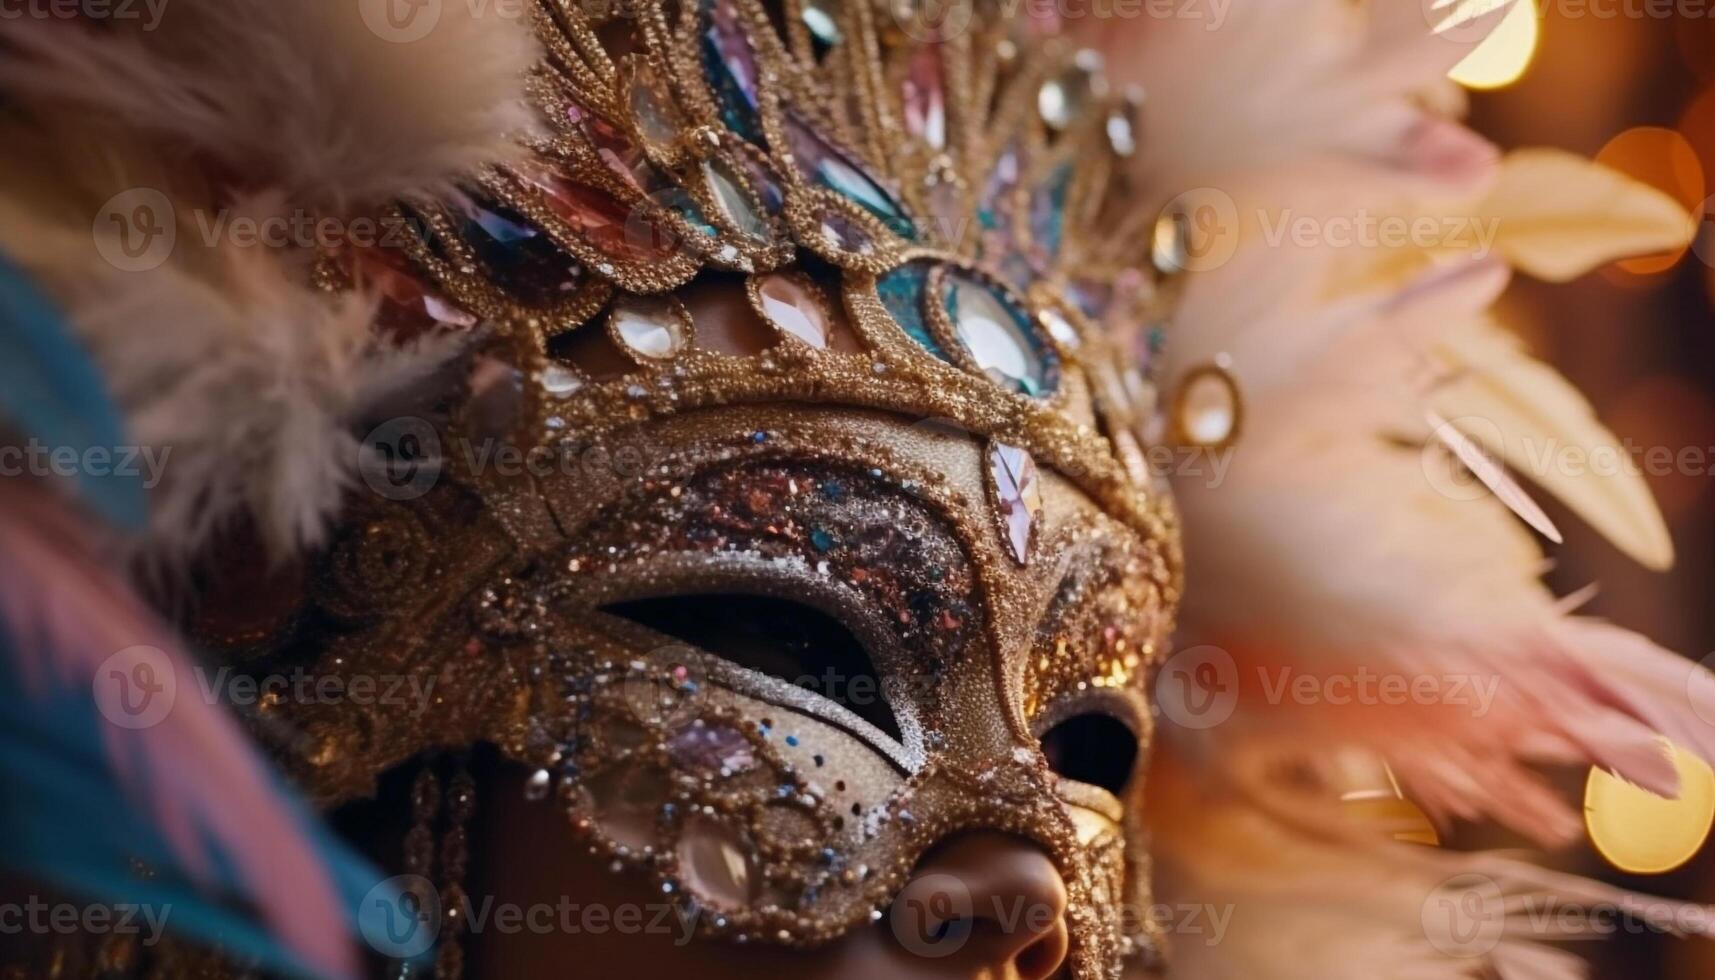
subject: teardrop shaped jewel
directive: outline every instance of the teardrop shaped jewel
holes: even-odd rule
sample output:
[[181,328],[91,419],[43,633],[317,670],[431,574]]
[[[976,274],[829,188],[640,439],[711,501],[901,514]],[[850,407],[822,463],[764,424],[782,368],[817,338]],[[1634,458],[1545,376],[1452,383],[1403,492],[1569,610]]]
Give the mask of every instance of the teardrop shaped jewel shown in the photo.
[[726,162],[718,157],[704,162],[703,171],[706,185],[722,216],[748,238],[764,242],[769,239],[769,229],[741,182]]
[[848,216],[830,207],[820,214],[819,229],[823,237],[832,247],[855,254],[867,254],[873,250],[874,241],[870,234],[859,224]]
[[993,380],[1009,388],[1031,396],[1043,395],[1051,388],[1050,370],[1046,353],[1032,331],[1028,315],[988,285],[958,272],[948,272],[944,287],[946,308],[957,334],[979,368]]
[[990,444],[989,467],[995,490],[996,500],[1006,539],[1014,558],[1021,564],[1028,564],[1034,527],[1043,507],[1037,466],[1031,454],[1020,448],[997,442]]
[[686,348],[690,338],[684,321],[672,300],[664,297],[627,296],[617,301],[610,316],[613,334],[623,346],[636,356],[648,360],[670,359]]
[[443,329],[468,329],[477,326],[478,318],[462,309],[431,288],[409,268],[397,249],[386,247],[355,249],[347,267],[355,270],[353,278],[374,289],[381,299],[381,307],[378,313],[378,325],[402,337],[413,337],[426,330]]
[[913,261],[890,271],[877,280],[877,294],[891,316],[914,341],[942,361],[951,363],[951,358],[935,339],[927,324],[925,313],[927,282],[930,264],[924,261]]
[[921,45],[912,56],[909,68],[903,83],[904,118],[907,130],[932,149],[941,150],[946,146],[946,105],[943,77],[943,61],[939,42]]
[[836,14],[836,0],[804,0],[800,16],[814,40],[826,47],[836,46],[843,41],[843,35]]
[[816,183],[831,189],[859,205],[879,218],[895,232],[908,239],[915,237],[915,228],[894,195],[882,186],[855,158],[836,146],[795,113],[787,112],[784,118],[784,126],[796,165]]
[[627,101],[634,121],[644,139],[657,146],[669,146],[683,129],[683,119],[666,87],[648,60],[636,56],[629,63],[629,76],[627,80]]
[[755,850],[742,834],[725,823],[697,814],[684,822],[676,850],[680,876],[695,899],[710,908],[730,912],[746,908],[756,900],[758,879]]
[[762,143],[762,136],[758,120],[758,63],[754,49],[732,0],[713,0],[708,6],[708,27],[704,34],[705,71],[717,96],[723,119],[729,129],[753,142]]
[[1236,437],[1239,421],[1241,404],[1236,382],[1228,372],[1218,367],[1210,366],[1194,371],[1185,378],[1173,403],[1176,435],[1187,445],[1210,448],[1224,447]]
[[608,256],[627,263],[660,261],[677,254],[678,237],[647,215],[599,189],[571,179],[544,166],[533,166],[519,171],[525,180],[543,193],[543,204],[585,241]]
[[566,115],[595,149],[597,155],[608,169],[631,187],[643,193],[652,193],[668,185],[667,181],[649,161],[644,151],[615,125],[581,106],[574,103],[567,106]]
[[467,195],[457,200],[454,205],[461,213],[460,231],[493,282],[510,295],[531,306],[540,307],[551,305],[575,292],[584,280],[584,269],[576,260],[560,251],[541,230],[515,211],[497,203],[478,200]]
[[801,284],[789,275],[773,274],[761,280],[757,287],[757,293],[764,315],[771,325],[782,332],[794,337],[819,350],[827,348],[830,330],[826,314],[817,299]]

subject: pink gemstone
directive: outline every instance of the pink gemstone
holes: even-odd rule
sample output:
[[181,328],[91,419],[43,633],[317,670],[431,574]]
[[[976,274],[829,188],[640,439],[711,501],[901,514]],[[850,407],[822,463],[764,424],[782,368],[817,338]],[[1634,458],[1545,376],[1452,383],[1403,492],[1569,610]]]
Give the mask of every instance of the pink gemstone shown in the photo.
[[666,182],[649,162],[644,152],[615,125],[574,103],[567,107],[567,118],[579,128],[595,148],[599,157],[610,170],[631,186],[643,193],[650,193],[665,186]]
[[1023,449],[996,442],[991,445],[989,463],[1008,543],[1016,560],[1022,564],[1028,563],[1034,524],[1042,509],[1038,469],[1033,457]]
[[684,726],[671,736],[667,744],[667,751],[677,764],[708,773],[736,774],[750,770],[757,765],[757,758],[753,747],[740,731],[727,725],[694,722]]
[[946,146],[946,115],[941,50],[940,43],[929,43],[921,46],[913,56],[903,86],[904,113],[907,129],[933,149],[940,150]]
[[806,288],[789,276],[776,274],[767,277],[758,285],[758,293],[765,316],[774,327],[805,342],[816,349],[826,349],[830,328],[822,307]]
[[453,304],[409,272],[403,257],[391,248],[373,248],[356,251],[352,260],[358,279],[378,292],[382,300],[379,321],[382,327],[405,339],[431,329],[468,329],[477,326],[478,318]]
[[629,263],[657,261],[674,256],[679,243],[676,236],[652,220],[641,210],[631,207],[600,190],[574,181],[545,168],[531,168],[522,172],[525,179],[542,191],[545,203],[551,211],[594,247],[613,257]]

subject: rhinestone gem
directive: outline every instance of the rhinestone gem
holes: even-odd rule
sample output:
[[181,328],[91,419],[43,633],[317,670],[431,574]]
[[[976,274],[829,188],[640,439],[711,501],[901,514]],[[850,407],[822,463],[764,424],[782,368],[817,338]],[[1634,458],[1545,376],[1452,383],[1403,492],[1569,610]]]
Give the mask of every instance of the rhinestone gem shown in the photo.
[[831,47],[840,44],[844,38],[836,16],[834,0],[805,0],[801,13],[801,18],[815,40],[825,46]]
[[528,182],[542,191],[544,204],[559,218],[593,246],[613,258],[630,263],[659,261],[675,254],[678,244],[677,237],[644,214],[604,192],[546,169],[530,168],[523,173]]
[[754,142],[760,142],[761,135],[757,120],[758,92],[758,70],[756,54],[740,20],[739,14],[732,0],[713,0],[709,7],[709,25],[704,36],[705,69],[716,92],[724,121],[729,129]]
[[649,193],[668,185],[666,180],[649,162],[642,149],[610,122],[576,104],[570,104],[566,111],[568,119],[575,124],[595,148],[598,156],[611,172],[640,192]]
[[992,287],[958,273],[947,274],[945,301],[947,311],[961,340],[979,367],[995,381],[1022,393],[1034,396],[1041,394],[1049,387],[1049,372],[1038,342],[1032,334],[1026,314],[1002,297]]
[[1235,433],[1238,417],[1239,400],[1236,384],[1224,370],[1200,371],[1183,386],[1176,400],[1177,427],[1184,439],[1197,446],[1219,446],[1229,441]]
[[739,179],[724,160],[717,158],[704,162],[703,167],[704,177],[709,191],[724,217],[743,234],[754,240],[765,241],[769,239],[768,226],[759,214]]
[[753,746],[738,730],[723,724],[701,724],[694,722],[683,727],[668,740],[667,749],[676,764],[711,774],[717,773],[728,775],[743,773],[756,767],[757,759]]
[[1042,503],[1037,466],[1031,454],[1020,448],[996,442],[991,445],[989,463],[1008,543],[1015,558],[1021,564],[1027,563],[1034,524],[1042,509]]
[[904,118],[907,130],[930,147],[939,151],[946,146],[946,115],[941,48],[939,43],[923,44],[913,55],[903,85]]
[[794,158],[799,166],[816,182],[833,190],[875,215],[900,235],[909,238],[915,234],[915,229],[896,199],[852,157],[819,134],[811,125],[794,113],[785,115],[784,125]]
[[1068,349],[1075,349],[1081,346],[1081,339],[1076,330],[1067,318],[1054,309],[1044,309],[1039,317],[1052,337]]
[[775,328],[800,340],[817,349],[826,349],[830,330],[829,324],[821,305],[805,287],[790,276],[775,274],[767,277],[759,283],[757,290],[765,316]]
[[714,909],[732,911],[747,907],[755,901],[757,878],[754,869],[756,862],[753,849],[739,832],[724,823],[702,816],[694,816],[684,823],[677,849],[678,864],[685,884],[698,901]]
[[467,241],[490,276],[504,290],[534,307],[547,305],[575,291],[583,279],[584,270],[574,259],[564,254],[539,230],[514,211],[498,204],[484,203],[465,197],[457,205],[463,216],[461,228]]
[[627,82],[627,99],[632,117],[644,139],[655,145],[666,145],[673,142],[682,128],[683,121],[665,86],[647,59],[635,58],[630,61],[630,73]]
[[578,392],[583,386],[584,382],[578,374],[565,366],[557,363],[550,363],[542,371],[540,377],[544,389],[552,396],[558,398],[567,398]]
[[670,300],[660,297],[627,297],[616,302],[611,316],[614,333],[623,345],[639,357],[655,360],[672,358],[686,347],[689,340],[684,322]]
[[951,363],[951,358],[935,339],[926,322],[924,310],[929,264],[922,262],[912,262],[890,271],[877,282],[878,296],[893,318],[912,339],[939,359]]
[[428,286],[407,268],[404,257],[392,248],[380,247],[359,250],[353,253],[358,278],[377,292],[382,302],[378,318],[381,325],[404,336],[414,335],[426,329],[468,329],[477,325],[479,319],[455,305]]
[[820,217],[820,231],[826,241],[832,246],[841,250],[858,254],[865,254],[873,250],[873,239],[865,229],[842,213],[831,209],[823,211]]

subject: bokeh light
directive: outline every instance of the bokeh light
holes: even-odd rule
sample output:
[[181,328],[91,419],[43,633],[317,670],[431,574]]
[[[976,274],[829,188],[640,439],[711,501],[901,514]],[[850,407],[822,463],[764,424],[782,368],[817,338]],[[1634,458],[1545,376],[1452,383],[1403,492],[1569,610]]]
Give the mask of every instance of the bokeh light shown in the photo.
[[[1661,127],[1643,126],[1625,130],[1611,139],[1596,156],[1598,162],[1664,192],[1698,217],[1706,194],[1703,169],[1696,152],[1687,138],[1677,131]],[[1616,264],[1620,270],[1633,275],[1652,275],[1670,269],[1686,253],[1686,246],[1669,252],[1623,260]]]
[[1491,34],[1454,67],[1448,74],[1451,79],[1468,88],[1485,90],[1505,87],[1520,78],[1528,68],[1536,51],[1540,34],[1540,21],[1534,0],[1517,0]]
[[1715,772],[1701,759],[1663,739],[1681,783],[1678,799],[1659,797],[1597,768],[1592,768],[1586,785],[1585,808],[1586,825],[1594,847],[1614,866],[1630,873],[1651,874],[1668,872],[1690,860],[1699,851],[1715,820]]

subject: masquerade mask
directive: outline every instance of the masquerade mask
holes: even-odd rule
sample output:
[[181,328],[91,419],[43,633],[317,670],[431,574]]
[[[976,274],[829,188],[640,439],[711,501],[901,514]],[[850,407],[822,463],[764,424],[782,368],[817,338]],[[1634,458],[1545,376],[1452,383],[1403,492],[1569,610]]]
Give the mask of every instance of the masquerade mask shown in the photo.
[[527,162],[485,174],[454,202],[401,204],[404,256],[377,249],[332,256],[321,273],[331,290],[363,285],[382,294],[384,322],[401,337],[488,326],[457,364],[462,378],[433,409],[382,425],[370,444],[392,454],[324,563],[295,644],[316,648],[316,674],[410,674],[436,692],[425,711],[382,704],[284,707],[309,739],[295,766],[326,806],[370,792],[376,775],[428,750],[486,742],[537,771],[528,790],[623,873],[648,875],[712,937],[812,947],[879,917],[925,850],[954,833],[985,828],[1024,836],[1050,853],[1068,883],[1075,972],[1108,977],[1155,940],[1117,910],[1147,904],[1141,825],[1120,800],[1151,729],[1143,685],[1170,627],[1179,587],[1176,521],[1139,448],[1156,401],[1128,337],[1157,307],[1153,273],[1132,266],[1159,235],[1103,223],[1128,192],[1118,161],[1132,150],[1132,102],[1107,93],[1097,66],[997,15],[938,27],[869,3],[765,9],[746,0],[642,4],[605,19],[557,2],[535,11],[550,56],[531,84],[546,125]]

